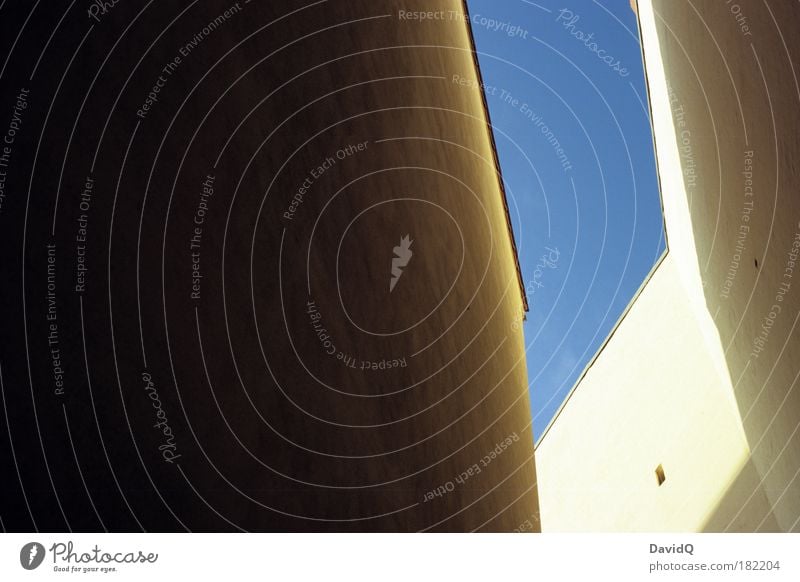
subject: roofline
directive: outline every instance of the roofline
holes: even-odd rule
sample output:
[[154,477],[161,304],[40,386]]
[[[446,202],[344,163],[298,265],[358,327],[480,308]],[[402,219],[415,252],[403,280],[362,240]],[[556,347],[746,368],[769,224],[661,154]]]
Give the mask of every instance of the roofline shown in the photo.
[[473,58],[483,106],[485,112],[493,159],[504,210],[509,238],[515,263],[519,288],[524,310],[527,314],[529,308],[519,258],[504,186],[504,182],[498,156],[491,117],[487,103],[479,61],[471,25],[471,20],[466,0],[462,0],[463,11],[465,16],[465,22],[470,42],[470,47]]
[[661,165],[659,160],[654,123],[652,115],[652,100],[649,77],[642,39],[640,16],[638,10],[638,0],[631,0],[631,5],[636,17],[648,109],[648,114],[654,158],[663,229],[663,233],[665,248],[631,299],[612,329],[590,361],[588,362],[538,439],[534,444],[534,449],[537,450],[581,384],[590,369],[601,356],[603,352],[650,282],[666,259],[670,252],[669,235],[666,222],[661,175]]
[[593,356],[585,366],[539,437],[534,444],[535,451],[540,446],[562,413],[590,370],[601,356],[643,293],[669,255],[669,248],[666,246],[631,299],[609,333]]

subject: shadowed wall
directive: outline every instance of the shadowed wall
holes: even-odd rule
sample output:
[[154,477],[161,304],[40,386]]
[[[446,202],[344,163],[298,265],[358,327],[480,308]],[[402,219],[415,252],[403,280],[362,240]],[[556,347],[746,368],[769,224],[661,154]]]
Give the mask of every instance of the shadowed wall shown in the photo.
[[[2,207],[2,273],[16,282],[3,286],[2,372],[13,447],[0,453],[4,469],[3,520],[12,529],[361,531],[472,530],[510,531],[539,518],[521,320],[525,305],[481,92],[452,82],[452,77],[479,79],[461,1],[439,1],[436,17],[422,19],[411,12],[432,9],[419,1],[332,1],[313,4],[287,0],[261,3],[202,2],[185,7],[119,5],[93,18],[71,12],[52,42],[64,53],[48,52],[30,84],[31,58],[60,16],[35,18],[4,75],[4,110],[11,111],[18,85],[30,88],[24,134],[15,149],[10,181],[16,192]],[[63,377],[56,387],[48,341],[48,282],[53,284]]]

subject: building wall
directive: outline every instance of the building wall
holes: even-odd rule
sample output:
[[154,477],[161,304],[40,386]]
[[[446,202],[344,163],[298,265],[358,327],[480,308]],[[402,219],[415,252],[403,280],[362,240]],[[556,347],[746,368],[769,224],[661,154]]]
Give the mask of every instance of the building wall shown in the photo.
[[693,3],[695,11],[679,2],[653,1],[654,21],[672,95],[672,110],[682,106],[685,126],[677,130],[694,233],[707,306],[720,335],[756,473],[778,521],[779,529],[798,531],[800,514],[800,388],[797,384],[800,362],[797,320],[800,311],[800,272],[795,264],[800,246],[800,166],[797,161],[800,154],[800,96],[797,65],[800,60],[800,40],[795,33],[800,22],[800,4],[787,2],[763,4],[703,1]]
[[[798,6],[786,3],[770,7],[707,1],[690,3],[657,0],[638,3],[668,241],[668,254],[583,378],[537,448],[543,530],[642,530],[797,531],[800,512],[798,469],[800,465],[800,389],[795,388],[800,364],[795,324],[800,313],[800,292],[793,272],[800,216],[797,156],[798,89],[794,67],[800,46],[790,33],[800,21]],[[662,462],[667,480],[658,488],[652,470]],[[599,495],[606,503],[588,503]]]
[[[700,529],[747,459],[747,444],[730,390],[730,378],[719,370],[707,353],[711,350],[692,308],[688,290],[683,286],[674,254],[665,257],[600,353],[589,367],[543,437],[537,449],[542,526],[543,531],[683,531]],[[667,479],[659,486],[655,470],[660,464]]]
[[[41,531],[100,529],[92,499],[110,530],[392,531],[537,529],[538,513],[530,411],[521,325],[523,303],[501,186],[461,0],[442,0],[436,4],[437,19],[419,19],[432,6],[423,0],[231,2],[218,0],[194,4],[181,14],[174,5],[119,3],[96,24],[63,82],[54,50],[42,61],[27,114],[41,122],[57,84],[61,90],[34,169],[30,217],[21,196],[3,208],[3,275],[16,282],[22,269],[31,269],[23,289],[33,310],[26,324],[12,290],[2,308],[3,380],[22,475],[4,484],[2,515],[6,528],[25,530],[34,526],[22,500],[22,485],[37,487],[30,513]],[[55,229],[60,314],[68,400],[53,395],[44,305],[46,253],[54,218],[50,194],[62,189]],[[73,292],[75,223],[87,173],[94,184],[85,296]],[[6,73],[10,86],[26,83],[45,34],[25,35]],[[170,423],[179,458],[164,461],[154,420],[153,392]],[[78,47],[90,25],[80,10],[53,42]],[[35,150],[33,141],[14,150],[18,164],[9,182],[26,186]],[[393,251],[408,234],[413,255],[390,293]],[[59,173],[69,128],[86,96],[86,105],[62,179]],[[69,419],[87,488],[83,488],[64,425]],[[161,75],[167,80],[146,113],[136,114]],[[2,447],[3,476],[16,476],[12,456]],[[198,249],[192,246],[201,203],[204,220]],[[25,356],[27,333],[31,338],[31,390]],[[240,8],[220,25],[208,26],[233,5]],[[95,145],[107,119],[108,126],[93,167]],[[451,82],[454,75],[475,81],[471,88]],[[173,68],[170,64],[186,45],[192,50]]]

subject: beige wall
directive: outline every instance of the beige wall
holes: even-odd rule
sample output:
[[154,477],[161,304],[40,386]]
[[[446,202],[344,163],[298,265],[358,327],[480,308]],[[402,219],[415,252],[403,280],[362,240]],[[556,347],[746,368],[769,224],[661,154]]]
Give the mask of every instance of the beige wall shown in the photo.
[[[747,458],[747,446],[730,390],[730,379],[715,366],[703,332],[690,304],[674,255],[668,255],[655,273],[544,436],[537,450],[542,531],[680,531],[700,529]],[[667,480],[659,487],[654,469],[661,464]]]
[[[683,105],[686,127],[691,133],[689,145],[695,157],[696,181],[688,190],[699,265],[702,271],[707,305],[721,336],[730,373],[737,384],[735,393],[752,454],[752,462],[782,530],[799,530],[800,482],[796,477],[800,462],[800,388],[795,384],[800,367],[800,346],[795,325],[800,305],[800,271],[788,272],[790,249],[800,233],[800,198],[798,194],[800,105],[795,62],[800,62],[800,41],[795,33],[800,23],[800,4],[779,1],[762,5],[744,2],[730,3],[706,1],[694,3],[697,13],[678,2],[660,0],[653,2],[657,32],[675,101]],[[753,354],[764,323],[769,330],[761,353]],[[752,185],[746,183],[745,162],[752,151]],[[776,304],[780,310],[773,322],[764,322]],[[781,282],[790,286],[781,296]],[[647,16],[642,2],[642,19]]]
[[[800,56],[800,40],[791,37],[800,22],[800,7],[789,3],[770,3],[769,9],[747,3],[657,1],[639,1],[639,14],[650,94],[669,249],[669,254],[579,384],[537,449],[543,530],[632,530],[799,531],[800,391],[796,386],[800,357],[795,325],[800,309],[800,285],[790,251],[800,229],[800,199],[798,195],[798,84],[792,65]],[[662,462],[668,479],[657,488],[653,470]]]

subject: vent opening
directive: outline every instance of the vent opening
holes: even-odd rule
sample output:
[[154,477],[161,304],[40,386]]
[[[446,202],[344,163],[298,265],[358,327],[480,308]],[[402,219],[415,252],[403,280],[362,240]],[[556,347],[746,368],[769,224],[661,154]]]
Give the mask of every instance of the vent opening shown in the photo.
[[663,468],[661,464],[659,464],[655,470],[656,475],[658,484],[658,486],[661,486],[665,481],[665,473]]

